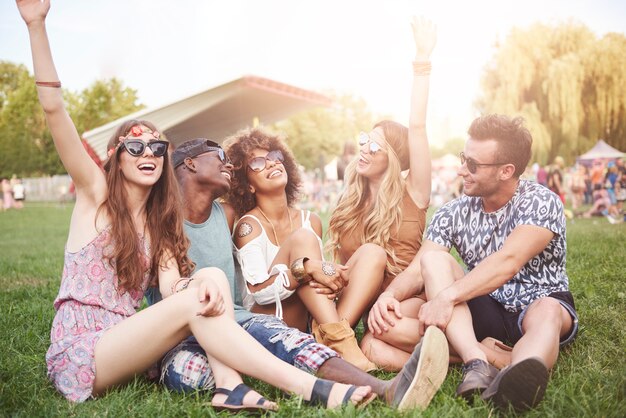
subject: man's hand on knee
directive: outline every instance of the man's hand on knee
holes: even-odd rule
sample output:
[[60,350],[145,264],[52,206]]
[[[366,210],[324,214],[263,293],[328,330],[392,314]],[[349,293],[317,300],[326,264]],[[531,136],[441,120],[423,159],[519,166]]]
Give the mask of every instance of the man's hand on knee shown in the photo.
[[400,308],[400,303],[391,293],[383,292],[372,307],[369,314],[368,321],[368,327],[374,335],[389,331],[389,327],[395,326],[395,320],[403,318]]

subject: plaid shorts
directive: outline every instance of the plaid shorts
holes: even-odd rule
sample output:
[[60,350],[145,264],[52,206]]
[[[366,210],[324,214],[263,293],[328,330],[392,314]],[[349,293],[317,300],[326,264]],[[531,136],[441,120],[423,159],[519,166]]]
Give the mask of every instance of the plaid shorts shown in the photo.
[[[316,342],[312,336],[286,325],[283,321],[272,315],[255,314],[251,317],[239,323],[247,332],[275,356],[297,368],[312,374],[316,374],[322,364],[332,357],[339,357],[335,351],[323,345]],[[189,337],[169,352],[164,357],[161,364],[161,382],[170,390],[186,392],[198,390],[212,390],[215,386],[215,381],[204,351],[194,337]]]

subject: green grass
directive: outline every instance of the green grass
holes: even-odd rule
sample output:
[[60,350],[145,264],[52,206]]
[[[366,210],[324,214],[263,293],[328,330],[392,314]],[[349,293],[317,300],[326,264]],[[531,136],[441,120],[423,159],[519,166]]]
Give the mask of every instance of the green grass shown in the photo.
[[[173,393],[139,378],[123,388],[114,390],[100,399],[75,405],[61,397],[47,380],[44,356],[49,343],[49,332],[54,313],[52,303],[58,290],[71,207],[29,204],[23,211],[0,212],[0,416],[216,416],[209,404],[210,396],[201,394],[183,395]],[[575,343],[563,351],[555,368],[544,400],[537,409],[525,414],[529,416],[578,417],[626,417],[626,369],[624,356],[626,349],[626,244],[626,224],[611,225],[604,219],[570,221],[568,225],[568,262],[567,269],[580,317],[581,331]],[[454,390],[460,379],[459,368],[451,368],[445,383],[425,413],[411,412],[407,416],[492,416],[498,414],[490,406],[478,400],[472,407],[454,396]],[[335,412],[301,406],[297,398],[288,399],[277,390],[259,382],[252,381],[253,385],[270,399],[279,399],[281,409],[277,416],[369,416],[373,417],[398,416],[397,412],[377,401],[360,411],[350,407]],[[379,373],[379,377],[388,378],[393,374]]]

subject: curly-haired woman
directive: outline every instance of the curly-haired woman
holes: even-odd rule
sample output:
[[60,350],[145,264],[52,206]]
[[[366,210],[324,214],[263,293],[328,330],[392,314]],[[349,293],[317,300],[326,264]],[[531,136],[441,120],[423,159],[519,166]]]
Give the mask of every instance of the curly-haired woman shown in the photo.
[[[431,162],[426,131],[426,113],[429,87],[430,55],[436,43],[436,30],[430,21],[413,18],[413,31],[416,48],[409,127],[390,121],[379,122],[371,132],[359,135],[360,154],[346,169],[344,190],[330,219],[327,248],[340,263],[355,265],[373,273],[368,276],[350,275],[350,284],[341,296],[338,305],[353,326],[391,280],[408,266],[420,247],[430,198],[431,184]],[[361,345],[368,358],[378,365],[390,370],[399,370],[408,358],[419,337],[416,328],[393,327],[381,328],[369,315],[369,330],[365,335]],[[402,315],[415,318],[424,299],[417,296],[403,303]],[[401,174],[408,169],[406,177]]]
[[328,338],[320,339],[316,334],[316,339],[340,353],[344,359],[364,370],[371,370],[375,367],[364,355],[359,346],[349,322],[342,318],[334,299],[346,286],[349,267],[324,261],[323,257],[321,220],[316,214],[293,207],[297,200],[301,183],[296,161],[287,146],[278,136],[260,129],[253,129],[240,132],[225,141],[225,148],[234,166],[229,202],[241,218],[235,228],[234,239],[237,255],[243,275],[247,283],[248,297],[247,307],[254,313],[276,314],[289,325],[304,331],[308,329],[310,316],[326,330]]

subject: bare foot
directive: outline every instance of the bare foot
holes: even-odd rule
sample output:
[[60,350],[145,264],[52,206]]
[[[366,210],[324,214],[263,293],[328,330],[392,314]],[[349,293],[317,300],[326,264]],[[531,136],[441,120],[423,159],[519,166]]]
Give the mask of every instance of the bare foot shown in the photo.
[[[226,404],[228,395],[223,393],[215,393],[211,401],[211,405],[215,407],[225,408],[234,410],[244,408],[257,408],[262,407],[271,410],[278,410],[278,405],[274,402],[267,400],[260,405],[256,403],[264,397],[251,388],[245,395],[242,401],[242,405],[236,405]],[[227,389],[231,391],[238,385],[237,384],[231,385],[233,386],[227,385],[222,389]]]
[[[331,390],[327,404],[327,408],[336,408],[342,406],[344,398],[351,386],[339,383],[335,383]],[[350,397],[350,402],[356,406],[365,400],[372,400],[376,395],[372,392],[372,388],[369,386],[361,386],[356,388]]]

